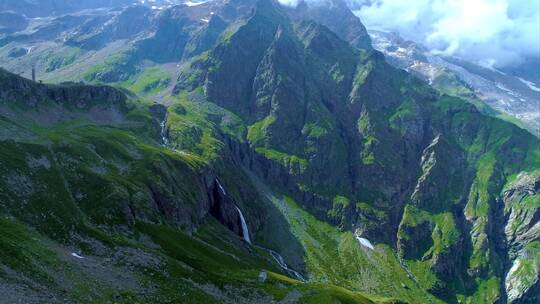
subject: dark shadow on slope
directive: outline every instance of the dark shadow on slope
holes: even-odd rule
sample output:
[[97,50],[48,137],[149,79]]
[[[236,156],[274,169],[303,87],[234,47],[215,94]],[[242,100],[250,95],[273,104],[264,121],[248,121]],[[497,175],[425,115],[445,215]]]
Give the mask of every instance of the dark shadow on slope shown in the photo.
[[209,212],[224,225],[241,237],[243,236],[237,211],[234,208],[235,204],[244,215],[251,239],[254,245],[259,245],[265,248],[275,251],[284,257],[286,264],[295,270],[304,273],[304,262],[305,252],[303,247],[294,235],[288,222],[275,205],[270,202],[268,196],[272,193],[271,188],[252,171],[248,166],[253,153],[247,146],[228,137],[229,154],[224,161],[215,168],[220,178],[219,182],[224,190],[218,184],[214,188],[213,195],[215,199]]

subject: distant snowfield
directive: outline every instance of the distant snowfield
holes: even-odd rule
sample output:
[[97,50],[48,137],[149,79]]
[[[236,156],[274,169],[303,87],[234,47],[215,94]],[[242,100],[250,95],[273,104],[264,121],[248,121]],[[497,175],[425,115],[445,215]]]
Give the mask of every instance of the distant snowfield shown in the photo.
[[540,88],[536,86],[535,85],[533,82],[531,82],[519,77],[517,77],[520,81],[526,85],[532,90],[538,92],[540,92]]
[[187,1],[182,4],[185,4],[187,6],[195,6],[200,5],[206,2],[206,1],[197,2]]
[[196,6],[204,3],[208,1],[192,1],[170,0],[139,0],[138,2],[134,2],[144,5],[150,5],[151,9],[156,10],[162,10],[166,8],[170,7],[174,5],[183,4],[190,7],[192,6]]
[[370,241],[368,239],[360,237],[361,236],[356,236],[356,238],[362,246],[366,247],[372,250],[374,249],[374,247]]
[[501,113],[505,113],[523,121],[528,130],[540,138],[540,122],[538,118],[540,114],[540,100],[537,96],[540,92],[540,83],[508,74],[495,68],[491,65],[480,65],[476,63],[467,61],[459,57],[449,57],[431,52],[420,44],[405,40],[397,33],[371,29],[369,32],[374,48],[384,53],[390,63],[399,68],[419,76],[428,84],[438,87],[443,91],[447,89],[448,80],[454,78],[458,80],[448,82],[459,87],[464,83],[464,87],[468,88],[480,100]]

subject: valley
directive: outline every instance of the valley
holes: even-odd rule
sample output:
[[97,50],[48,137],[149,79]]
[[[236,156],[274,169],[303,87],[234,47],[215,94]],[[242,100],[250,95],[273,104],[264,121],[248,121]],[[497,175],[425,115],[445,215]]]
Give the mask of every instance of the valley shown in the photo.
[[[405,51],[405,42],[386,33],[369,32],[343,1],[333,0],[328,8],[303,2],[294,8],[271,0],[216,0],[198,3],[111,1],[93,1],[60,10],[45,6],[36,11],[33,1],[9,1],[0,9],[0,303],[488,303],[536,303],[540,298],[540,141],[537,133],[536,84],[446,58],[430,58],[415,44]],[[520,107],[503,105],[511,96],[494,84],[509,80],[524,100]],[[499,74],[483,91],[478,79]]]

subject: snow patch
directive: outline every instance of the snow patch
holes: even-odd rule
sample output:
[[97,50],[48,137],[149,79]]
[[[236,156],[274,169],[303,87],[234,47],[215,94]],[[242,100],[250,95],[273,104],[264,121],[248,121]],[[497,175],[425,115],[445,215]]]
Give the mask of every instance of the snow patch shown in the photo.
[[71,255],[72,256],[78,259],[84,259],[84,257],[83,257],[78,254],[74,252],[72,252]]
[[511,90],[507,88],[502,84],[500,83],[496,83],[496,87],[501,90],[506,92],[511,95],[515,96],[516,94]]
[[368,239],[360,237],[361,236],[356,236],[356,238],[361,245],[370,249],[373,250],[374,248],[372,244]]
[[190,7],[194,6],[197,6],[205,3],[207,1],[197,2],[187,1],[183,3],[185,5]]
[[535,85],[533,82],[531,82],[519,77],[517,77],[520,81],[526,85],[532,90],[538,92],[540,92],[540,88],[536,86]]

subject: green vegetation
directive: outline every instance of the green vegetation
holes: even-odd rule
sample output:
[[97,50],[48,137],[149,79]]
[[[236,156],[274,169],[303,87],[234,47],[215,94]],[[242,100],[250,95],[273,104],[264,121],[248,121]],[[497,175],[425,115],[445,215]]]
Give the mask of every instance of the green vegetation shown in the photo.
[[[169,67],[142,60],[129,51],[115,54],[82,74],[85,82],[114,84],[119,90],[96,86],[89,91],[82,85],[41,86],[0,72],[3,99],[0,108],[0,242],[0,280],[14,280],[25,287],[22,277],[73,302],[161,303],[266,302],[297,299],[299,303],[444,303],[492,303],[502,296],[507,272],[522,292],[535,286],[538,275],[538,242],[521,241],[535,222],[540,196],[519,183],[534,183],[540,167],[539,141],[522,129],[483,114],[469,101],[440,94],[404,72],[395,70],[376,51],[356,49],[316,22],[291,21],[270,2],[262,1],[252,13],[223,32],[217,46],[181,64],[177,84]],[[282,254],[287,264],[310,280],[304,283],[289,276],[262,245]],[[49,60],[53,70],[71,63],[79,54],[74,48],[71,55]],[[254,245],[242,241],[238,207],[247,222]],[[190,41],[187,51],[196,52],[196,41]],[[450,94],[467,94],[466,90],[455,88]],[[268,276],[263,282],[258,279],[262,271]],[[165,59],[158,51],[154,58]]]
[[533,285],[537,283],[539,279],[540,269],[540,242],[536,241],[530,243],[525,247],[521,256],[516,260],[511,268],[509,275],[514,279],[519,279],[520,281],[518,286],[515,286],[515,288],[528,288]]
[[[291,227],[291,231],[300,242],[305,251],[305,257],[306,269],[310,275],[310,279],[316,282],[329,283],[355,290],[371,293],[375,291],[380,295],[401,299],[412,303],[419,301],[437,301],[412,280],[400,264],[397,257],[388,245],[380,244],[376,245],[374,250],[361,246],[350,232],[342,232],[330,225],[318,220],[302,209],[289,197],[280,198],[273,197],[272,202],[284,216]],[[337,197],[335,201],[339,204],[346,201],[346,199]],[[392,280],[388,280],[388,273],[392,273]]]
[[170,85],[171,81],[171,75],[167,72],[158,67],[151,67],[143,70],[143,72],[137,75],[135,75],[124,81],[120,83],[120,87],[121,86],[139,94],[149,95],[154,94],[166,88]]
[[418,107],[412,99],[406,99],[397,109],[395,113],[390,117],[389,122],[391,127],[400,130],[401,134],[405,134],[408,121],[413,119],[418,116],[418,112],[417,107]]
[[500,289],[499,291],[500,282],[498,278],[494,277],[491,277],[487,280],[481,280],[476,292],[471,296],[468,297],[458,294],[458,299],[463,303],[471,304],[478,303],[495,303],[500,297]]
[[348,198],[341,196],[335,196],[333,200],[333,204],[332,209],[328,211],[328,216],[331,218],[335,218],[339,217],[344,216],[344,211],[347,209],[350,204],[350,202]]
[[54,54],[50,54],[47,60],[47,65],[46,72],[51,72],[69,65],[73,64],[78,58],[81,54],[81,49],[77,48],[73,48],[69,47],[66,51],[59,53],[55,52]]
[[127,53],[116,53],[107,58],[104,63],[95,65],[84,72],[81,78],[85,81],[95,83],[112,83],[125,81],[131,77],[136,73],[132,57]]
[[329,133],[327,129],[314,123],[310,123],[305,125],[302,131],[303,134],[306,134],[308,138],[312,138],[316,139],[321,138],[328,135]]
[[432,234],[433,244],[433,253],[435,254],[446,253],[451,254],[451,250],[452,246],[456,244],[459,240],[460,234],[453,217],[451,213],[445,213],[436,215],[434,219],[435,225]]
[[423,260],[408,260],[406,263],[407,266],[413,274],[417,281],[420,287],[426,290],[431,290],[438,285],[440,281],[434,273],[432,269],[433,265],[431,260],[421,261]]
[[290,155],[283,152],[272,149],[260,147],[255,149],[256,152],[263,155],[267,158],[274,161],[279,164],[286,168],[291,174],[302,174],[306,169],[307,165],[307,161],[295,155]]
[[[168,108],[167,124],[171,146],[175,149],[188,152],[199,156],[206,161],[212,161],[220,157],[223,146],[223,142],[219,138],[218,134],[220,126],[229,133],[238,135],[243,133],[243,124],[239,123],[235,116],[228,116],[224,110],[219,111],[216,107],[209,104],[203,105],[190,101],[187,95],[182,95],[175,104]],[[230,117],[230,123],[223,122]]]
[[360,213],[364,215],[369,218],[373,218],[379,221],[383,221],[387,219],[387,214],[383,211],[377,209],[364,202],[358,202],[356,205],[356,210]]
[[267,130],[275,121],[275,117],[270,115],[260,121],[253,124],[253,125],[249,126],[248,130],[247,139],[249,140],[250,144],[256,147],[263,145],[267,136]]

